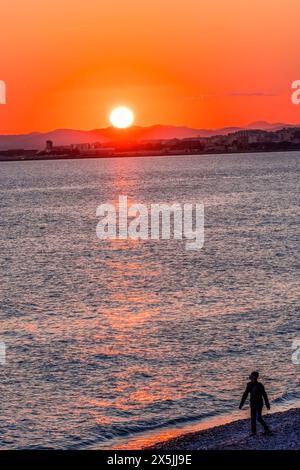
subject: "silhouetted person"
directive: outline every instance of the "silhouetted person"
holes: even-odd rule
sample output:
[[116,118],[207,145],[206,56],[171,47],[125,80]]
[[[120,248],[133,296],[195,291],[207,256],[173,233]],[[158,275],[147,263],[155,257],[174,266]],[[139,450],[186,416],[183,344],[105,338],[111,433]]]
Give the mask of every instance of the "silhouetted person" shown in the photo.
[[262,417],[263,399],[268,410],[270,410],[270,406],[267,394],[264,387],[262,383],[258,382],[259,373],[254,370],[249,377],[250,381],[247,385],[246,389],[242,397],[239,409],[242,409],[243,406],[249,394],[250,394],[251,425],[252,435],[256,435],[256,420],[263,426],[264,430],[264,434],[270,434],[270,430],[268,426]]

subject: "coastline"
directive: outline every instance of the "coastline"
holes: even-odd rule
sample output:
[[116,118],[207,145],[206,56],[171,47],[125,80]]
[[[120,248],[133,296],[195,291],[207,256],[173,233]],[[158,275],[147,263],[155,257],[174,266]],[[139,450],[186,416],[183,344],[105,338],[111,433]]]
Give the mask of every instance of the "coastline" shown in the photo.
[[[178,450],[185,450],[186,438],[194,440],[213,429],[221,430],[225,436],[227,426],[235,426],[235,423],[243,423],[242,432],[238,431],[236,437],[248,437],[250,433],[250,422],[249,409],[245,406],[243,410],[234,410],[230,412],[188,421],[188,422],[161,427],[127,436],[114,438],[108,442],[95,442],[87,447],[88,449],[95,450],[131,450],[168,449],[171,445],[173,450],[177,449],[174,445],[182,446]],[[285,413],[296,410],[299,414],[296,418],[300,424],[300,402],[299,397],[291,399],[276,401],[272,403],[272,411],[268,411],[264,408],[263,415],[268,423],[270,419],[273,421],[273,416],[289,416]],[[257,423],[258,438],[262,437],[262,431],[261,426]],[[214,449],[213,445],[210,450]]]
[[259,149],[231,150],[227,152],[219,150],[200,152],[201,151],[193,152],[166,152],[156,153],[155,151],[143,152],[120,152],[112,154],[105,154],[96,156],[94,155],[87,155],[83,154],[77,155],[48,155],[38,156],[32,155],[24,157],[25,156],[16,156],[5,158],[0,155],[0,162],[4,163],[11,162],[41,161],[77,160],[87,159],[88,160],[114,159],[123,158],[142,158],[177,157],[200,156],[220,155],[253,154],[281,153],[300,152],[300,145],[298,148],[284,149],[281,148],[277,149]]
[[270,436],[263,435],[261,427],[258,422],[257,432],[257,436],[250,437],[250,418],[235,420],[229,423],[211,427],[198,431],[185,433],[173,438],[148,446],[142,448],[145,450],[228,450],[300,450],[300,408],[296,407],[288,410],[266,414],[266,421],[270,426],[272,433]]

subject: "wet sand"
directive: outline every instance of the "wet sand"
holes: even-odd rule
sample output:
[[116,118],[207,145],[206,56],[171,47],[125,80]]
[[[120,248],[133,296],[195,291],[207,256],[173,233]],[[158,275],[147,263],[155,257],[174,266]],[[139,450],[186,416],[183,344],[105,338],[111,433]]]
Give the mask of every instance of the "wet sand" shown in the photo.
[[266,421],[272,430],[272,434],[268,436],[263,435],[263,430],[259,423],[257,423],[257,435],[250,438],[250,419],[243,419],[219,426],[196,432],[188,433],[166,441],[157,443],[147,449],[178,450],[300,450],[300,408],[295,408],[287,411],[272,413],[265,416]]

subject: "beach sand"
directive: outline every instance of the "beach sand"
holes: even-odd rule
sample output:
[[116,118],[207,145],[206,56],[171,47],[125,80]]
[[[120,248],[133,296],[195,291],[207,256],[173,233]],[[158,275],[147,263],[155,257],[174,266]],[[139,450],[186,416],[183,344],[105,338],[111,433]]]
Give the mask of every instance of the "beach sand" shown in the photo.
[[196,432],[188,433],[166,441],[156,444],[146,449],[177,450],[300,450],[300,408],[295,408],[287,411],[273,413],[266,415],[265,419],[272,431],[272,435],[266,436],[262,435],[263,430],[259,423],[257,423],[257,435],[250,438],[250,419],[243,419],[219,426]]

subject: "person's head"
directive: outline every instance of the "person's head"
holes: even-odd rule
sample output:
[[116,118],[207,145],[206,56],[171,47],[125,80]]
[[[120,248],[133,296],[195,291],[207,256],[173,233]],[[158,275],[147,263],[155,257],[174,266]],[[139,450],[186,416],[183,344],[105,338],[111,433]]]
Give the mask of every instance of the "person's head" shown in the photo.
[[250,375],[249,378],[251,381],[252,382],[256,382],[258,380],[259,374],[257,371],[253,371]]

